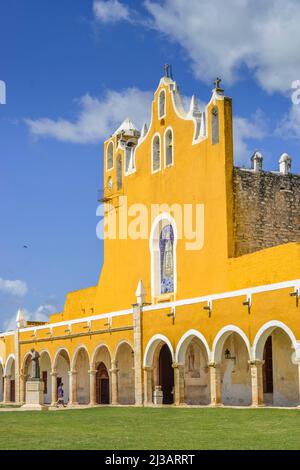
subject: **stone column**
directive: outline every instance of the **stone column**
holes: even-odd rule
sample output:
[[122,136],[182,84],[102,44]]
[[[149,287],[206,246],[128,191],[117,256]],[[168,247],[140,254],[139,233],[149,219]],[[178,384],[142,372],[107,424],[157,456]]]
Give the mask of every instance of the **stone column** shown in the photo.
[[90,376],[90,401],[89,405],[92,406],[96,405],[96,378],[97,370],[92,369],[88,371]]
[[21,402],[22,397],[20,394],[20,358],[19,337],[19,332],[18,327],[15,332],[15,340],[14,338],[15,346],[15,403],[18,404]]
[[25,374],[22,372],[21,372],[19,377],[20,379],[20,392],[19,390],[20,396],[20,402],[22,406],[26,401],[26,374]]
[[57,394],[57,376],[58,374],[56,370],[52,370],[50,373],[51,377],[51,406],[55,406],[55,403],[56,405],[58,399]]
[[144,374],[144,404],[145,406],[153,404],[153,398],[152,396],[153,392],[152,381],[153,371],[153,367],[145,367],[143,368]]
[[184,403],[184,365],[175,363],[172,366],[174,370],[174,404],[178,406]]
[[72,370],[68,372],[69,378],[69,401],[68,406],[71,406],[78,405],[77,398],[77,371],[73,370]]
[[10,403],[11,401],[11,388],[10,384],[11,380],[11,376],[9,375],[5,376],[4,377],[4,390],[3,394],[4,398],[4,403]]
[[210,372],[210,386],[211,402],[211,406],[221,406],[222,404],[221,372],[220,368],[220,364],[215,363],[211,363],[209,364]]
[[118,370],[116,366],[116,361],[112,361],[111,366],[110,372],[111,378],[111,404],[114,405],[118,405],[118,385],[117,378]]
[[142,305],[135,305],[133,308],[134,335],[134,363],[135,385],[135,405],[139,406],[143,406],[143,388],[142,365]]
[[251,372],[251,377],[252,399],[252,405],[253,407],[264,406],[263,383],[263,373],[262,369],[263,365],[263,361],[257,360],[253,360],[255,361],[249,361],[250,368]]

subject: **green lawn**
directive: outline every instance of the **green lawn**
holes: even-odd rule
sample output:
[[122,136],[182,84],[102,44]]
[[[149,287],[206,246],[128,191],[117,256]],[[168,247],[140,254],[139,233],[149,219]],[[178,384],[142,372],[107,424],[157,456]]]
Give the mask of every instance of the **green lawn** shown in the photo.
[[105,407],[91,409],[69,410],[54,412],[22,412],[18,411],[0,412],[0,449],[103,449],[110,450],[143,449],[154,450],[165,449],[170,450],[199,449],[300,449],[300,410],[256,409],[231,409],[191,408],[185,409],[163,408],[114,408]]

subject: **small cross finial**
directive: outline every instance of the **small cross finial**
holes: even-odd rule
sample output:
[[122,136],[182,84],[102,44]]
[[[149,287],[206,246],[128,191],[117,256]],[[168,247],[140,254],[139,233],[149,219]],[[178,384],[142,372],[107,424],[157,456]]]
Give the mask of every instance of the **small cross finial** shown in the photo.
[[215,81],[214,80],[215,88],[216,89],[218,89],[216,90],[220,89],[220,84],[222,80],[221,78],[217,77]]
[[168,77],[169,77],[169,68],[170,68],[169,64],[165,64],[164,68],[165,70],[165,76]]

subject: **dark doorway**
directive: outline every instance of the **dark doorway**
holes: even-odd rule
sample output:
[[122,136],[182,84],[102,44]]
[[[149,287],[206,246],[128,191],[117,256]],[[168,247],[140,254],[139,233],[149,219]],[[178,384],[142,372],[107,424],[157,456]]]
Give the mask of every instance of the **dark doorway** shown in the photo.
[[264,360],[263,371],[263,385],[264,393],[273,393],[273,370],[272,349],[272,338],[273,337],[269,336],[266,341],[264,349],[263,360]]
[[159,357],[159,378],[163,393],[163,404],[172,404],[174,401],[174,371],[172,365],[172,358],[171,353],[168,346],[165,344],[161,349]]
[[103,362],[102,362],[98,365],[97,369],[96,380],[96,402],[99,404],[109,404],[110,400],[109,399],[109,377],[107,369]]
[[15,402],[15,380],[11,380],[10,383],[10,400],[11,402]]

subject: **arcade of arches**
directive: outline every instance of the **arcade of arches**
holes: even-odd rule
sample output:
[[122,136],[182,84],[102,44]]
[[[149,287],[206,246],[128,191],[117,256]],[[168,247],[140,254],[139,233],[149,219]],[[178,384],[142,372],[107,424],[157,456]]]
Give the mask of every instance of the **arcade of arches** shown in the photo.
[[[194,405],[203,406],[208,405],[251,406],[269,405],[278,406],[299,406],[299,361],[296,357],[294,340],[289,335],[287,329],[272,325],[260,331],[251,348],[245,333],[234,327],[223,328],[217,335],[210,350],[205,338],[195,330],[186,333],[181,339],[175,351],[167,337],[156,335],[150,340],[144,353],[143,382],[144,405],[153,405],[153,392],[158,388],[163,391],[163,405]],[[135,356],[134,349],[126,340],[117,346],[113,356],[105,344],[100,344],[91,355],[84,345],[78,347],[71,358],[66,348],[59,348],[52,359],[47,350],[41,350],[40,355],[41,378],[44,383],[44,400],[46,404],[55,404],[57,400],[57,390],[59,383],[63,384],[65,404],[70,406],[91,405],[132,405],[136,404],[135,369]],[[0,401],[7,403],[15,401],[15,358],[10,356],[5,365],[0,363]],[[20,381],[20,392],[21,402],[25,402],[26,382],[31,374],[31,357],[29,351],[24,357],[21,368]]]

